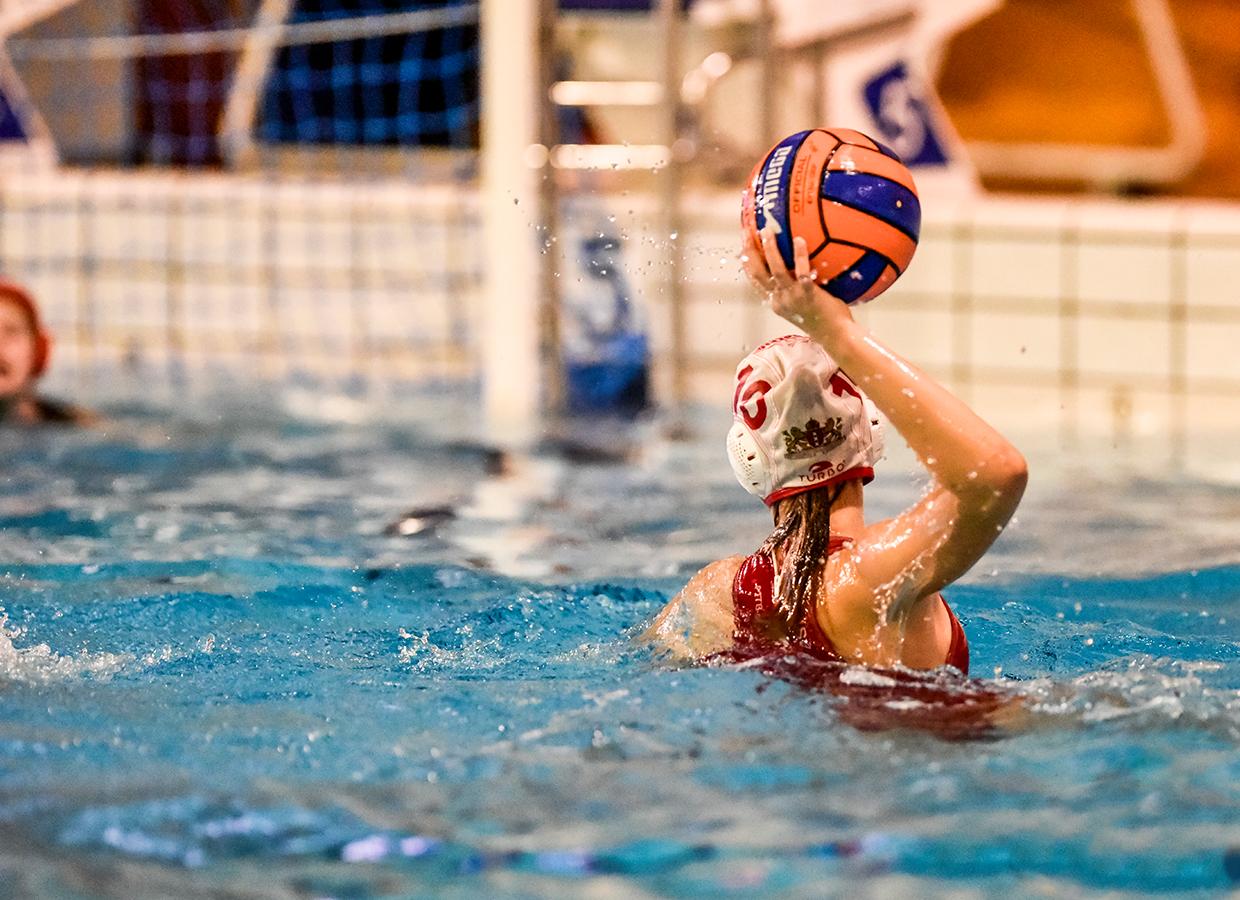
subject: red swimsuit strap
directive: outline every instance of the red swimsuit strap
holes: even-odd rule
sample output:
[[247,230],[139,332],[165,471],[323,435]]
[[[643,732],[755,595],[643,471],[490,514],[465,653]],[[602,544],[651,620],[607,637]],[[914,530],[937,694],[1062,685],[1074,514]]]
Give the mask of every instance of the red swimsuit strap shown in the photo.
[[[735,644],[758,648],[767,642],[762,635],[762,622],[775,614],[773,590],[776,567],[770,553],[758,552],[744,559],[738,568],[732,587],[734,631]],[[802,632],[792,641],[799,649],[816,657],[836,661],[843,660],[813,614],[805,617]],[[945,664],[952,666],[967,674],[969,666],[969,649],[966,635],[957,617],[940,594],[941,600],[950,617],[952,633]],[[831,534],[826,551],[830,556],[854,541],[850,536]]]
[[853,543],[854,539],[850,536],[831,534],[828,539],[827,556],[833,555],[841,549]]
[[[763,637],[763,622],[772,619],[776,613],[773,591],[776,567],[771,554],[759,551],[743,560],[734,579],[732,593],[733,601],[734,643],[756,648],[771,642]],[[816,657],[836,661],[844,661],[819,625],[815,615],[805,617],[801,634],[794,638],[793,643],[797,648]],[[831,555],[852,542],[852,537],[833,534],[829,536],[827,554]]]
[[952,633],[947,656],[945,663],[956,668],[964,674],[968,675],[970,659],[969,647],[966,635],[962,626],[954,612],[940,593],[940,598],[950,618]]

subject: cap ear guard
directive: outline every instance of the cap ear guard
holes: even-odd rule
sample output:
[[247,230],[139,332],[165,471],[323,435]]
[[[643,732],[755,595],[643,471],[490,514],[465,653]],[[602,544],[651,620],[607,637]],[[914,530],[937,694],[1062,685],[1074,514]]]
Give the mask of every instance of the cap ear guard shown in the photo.
[[885,451],[885,430],[880,417],[880,412],[868,395],[863,395],[863,413],[870,426],[870,433],[869,458],[871,466],[875,464],[882,459]]
[[37,378],[44,374],[48,366],[51,349],[51,339],[45,331],[37,330],[34,336],[34,353],[31,371],[31,378]]
[[768,492],[767,487],[769,479],[769,462],[750,431],[740,422],[735,421],[727,436],[727,449],[729,461],[737,481],[750,493],[763,498]]

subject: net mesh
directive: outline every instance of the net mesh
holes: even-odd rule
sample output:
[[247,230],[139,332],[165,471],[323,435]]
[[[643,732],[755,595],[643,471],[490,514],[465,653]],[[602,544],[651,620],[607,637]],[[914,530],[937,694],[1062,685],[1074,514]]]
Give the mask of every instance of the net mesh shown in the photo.
[[[268,142],[325,144],[469,146],[474,143],[478,111],[478,31],[473,22],[441,28],[285,46],[280,50],[263,95],[258,130],[261,139]],[[358,15],[388,15],[407,5],[391,0],[367,0],[342,4],[336,0],[296,3],[293,24],[337,21]],[[449,2],[443,8],[464,12],[473,8]]]
[[68,162],[151,163],[162,165],[215,165],[225,160],[230,129],[232,139],[288,146],[467,148],[476,145],[479,83],[478,5],[462,0],[176,0],[135,0],[131,8],[118,0],[99,0],[92,4],[62,3],[8,37],[6,48],[62,156]]
[[[132,383],[180,389],[188,384],[217,387],[224,376],[316,379],[349,384],[470,377],[477,371],[476,320],[482,272],[476,255],[481,220],[473,180],[478,86],[477,7],[468,3],[380,0],[93,0],[89,3],[46,3],[5,35],[5,1],[0,4],[0,150],[0,227],[0,272],[33,290],[56,337],[51,384],[79,395],[106,394],[116,372],[133,374]],[[54,149],[55,165],[21,149],[42,143]]]
[[[136,110],[134,158],[139,162],[197,165],[220,162],[218,123],[226,102],[237,60],[237,52],[215,52],[137,55],[131,64]],[[143,0],[136,5],[135,16],[141,36],[175,35],[187,31],[244,27],[247,23],[227,0],[200,0],[194,4],[158,2]]]

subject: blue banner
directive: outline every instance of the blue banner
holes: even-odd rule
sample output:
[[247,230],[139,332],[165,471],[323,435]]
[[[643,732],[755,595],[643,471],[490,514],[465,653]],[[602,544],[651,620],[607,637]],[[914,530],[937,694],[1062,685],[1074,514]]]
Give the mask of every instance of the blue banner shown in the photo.
[[19,119],[4,94],[0,91],[0,141],[26,140],[26,135]]
[[912,167],[942,165],[948,162],[947,153],[938,135],[932,112],[924,100],[920,85],[911,77],[906,64],[901,61],[878,74],[865,84],[864,93],[866,103],[883,141],[891,146],[905,164]]

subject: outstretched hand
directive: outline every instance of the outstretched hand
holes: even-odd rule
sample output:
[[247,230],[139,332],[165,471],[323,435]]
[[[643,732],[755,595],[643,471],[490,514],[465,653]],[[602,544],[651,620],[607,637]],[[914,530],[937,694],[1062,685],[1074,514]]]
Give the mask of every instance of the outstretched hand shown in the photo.
[[804,238],[798,236],[793,239],[794,259],[794,272],[789,272],[781,256],[773,230],[767,229],[761,233],[761,247],[755,247],[751,238],[746,238],[743,263],[745,272],[756,285],[768,295],[771,307],[774,312],[813,336],[820,337],[833,333],[852,320],[851,312],[846,304],[833,297],[817,285],[809,259],[808,247]]

